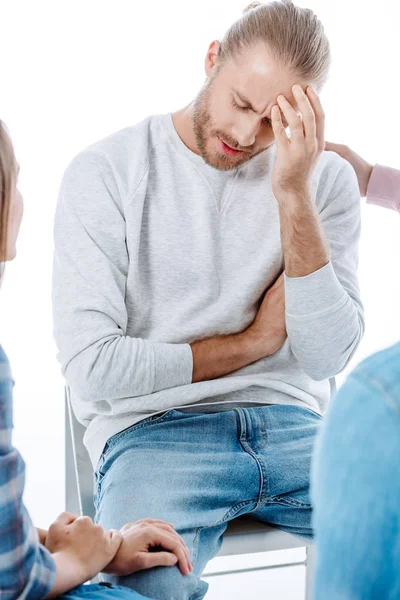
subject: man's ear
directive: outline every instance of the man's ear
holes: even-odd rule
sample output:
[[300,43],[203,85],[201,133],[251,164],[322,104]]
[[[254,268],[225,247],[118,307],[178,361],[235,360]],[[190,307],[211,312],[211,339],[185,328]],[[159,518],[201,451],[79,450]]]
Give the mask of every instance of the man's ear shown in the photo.
[[219,40],[214,40],[210,45],[208,49],[205,61],[205,71],[208,79],[213,75],[217,68],[218,59],[218,55],[221,44],[220,44]]

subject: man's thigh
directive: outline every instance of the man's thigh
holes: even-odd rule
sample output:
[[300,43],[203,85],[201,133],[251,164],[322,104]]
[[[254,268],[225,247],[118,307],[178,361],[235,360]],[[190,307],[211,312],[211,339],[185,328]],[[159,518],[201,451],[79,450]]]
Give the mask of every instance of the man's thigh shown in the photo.
[[97,510],[96,520],[106,528],[119,528],[126,523],[145,518],[158,518],[172,523],[189,548],[194,571],[184,577],[177,567],[161,567],[119,578],[102,576],[104,580],[124,585],[154,599],[201,599],[208,586],[199,579],[206,564],[218,551],[228,520],[242,510],[254,507],[260,484],[258,468],[252,457],[243,450],[238,439],[237,415],[234,411],[212,414],[185,414],[173,410],[160,418],[129,429],[111,439],[100,461],[96,477],[95,501]]
[[304,538],[312,540],[312,509],[310,495],[310,473],[315,442],[322,418],[312,411],[298,406],[282,405],[272,405],[261,409],[263,416],[257,418],[261,432],[257,442],[253,447],[265,475],[263,488],[258,505],[251,513],[252,517]]

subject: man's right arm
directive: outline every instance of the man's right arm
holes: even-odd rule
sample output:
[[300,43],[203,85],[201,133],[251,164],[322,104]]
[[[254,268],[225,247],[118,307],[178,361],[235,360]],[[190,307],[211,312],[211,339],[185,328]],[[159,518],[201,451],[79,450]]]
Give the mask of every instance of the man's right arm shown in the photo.
[[[54,332],[63,373],[72,389],[85,401],[99,401],[147,395],[162,390],[218,377],[236,370],[276,351],[282,344],[281,333],[264,335],[269,325],[264,319],[246,331],[187,344],[157,342],[125,335],[128,319],[125,301],[125,291],[129,262],[125,239],[126,227],[118,186],[106,156],[96,151],[87,151],[76,157],[67,170],[62,182],[55,220],[55,247],[53,281],[53,298]],[[118,404],[113,405],[114,414],[118,414]]]
[[193,373],[193,382],[220,377],[259,360],[264,357],[272,355],[281,348],[287,337],[285,314],[285,299],[284,278],[282,274],[270,289],[266,292],[256,317],[251,326],[241,333],[233,335],[216,337],[192,344],[193,360],[194,364]]

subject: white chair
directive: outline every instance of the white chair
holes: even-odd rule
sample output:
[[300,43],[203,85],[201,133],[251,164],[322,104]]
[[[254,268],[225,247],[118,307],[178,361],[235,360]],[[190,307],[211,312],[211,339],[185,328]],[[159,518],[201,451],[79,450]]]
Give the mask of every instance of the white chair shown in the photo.
[[[223,538],[223,542],[218,556],[244,555],[245,554],[284,550],[306,547],[306,559],[302,562],[278,564],[279,567],[304,565],[306,570],[305,600],[311,600],[312,594],[312,581],[314,564],[314,548],[309,541],[261,523],[242,518],[238,518],[230,522]],[[93,469],[87,451],[83,443],[85,428],[75,417],[72,407],[68,387],[65,387],[66,428],[66,510],[75,514],[87,515],[94,518],[95,509],[93,502]],[[265,569],[277,568],[273,565],[261,568]],[[238,573],[242,571],[234,570],[229,573]]]

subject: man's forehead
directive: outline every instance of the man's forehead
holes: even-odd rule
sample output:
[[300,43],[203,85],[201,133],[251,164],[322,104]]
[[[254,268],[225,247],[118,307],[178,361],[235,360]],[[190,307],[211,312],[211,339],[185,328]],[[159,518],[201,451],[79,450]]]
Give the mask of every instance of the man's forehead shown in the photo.
[[277,102],[277,97],[282,93],[290,103],[296,112],[300,112],[292,91],[285,93],[281,91],[274,91],[270,90],[263,95],[261,89],[252,94],[250,89],[244,90],[243,91],[239,85],[234,85],[231,89],[234,94],[244,103],[245,103],[255,111],[261,113],[266,111],[269,115],[272,109],[272,108]]

